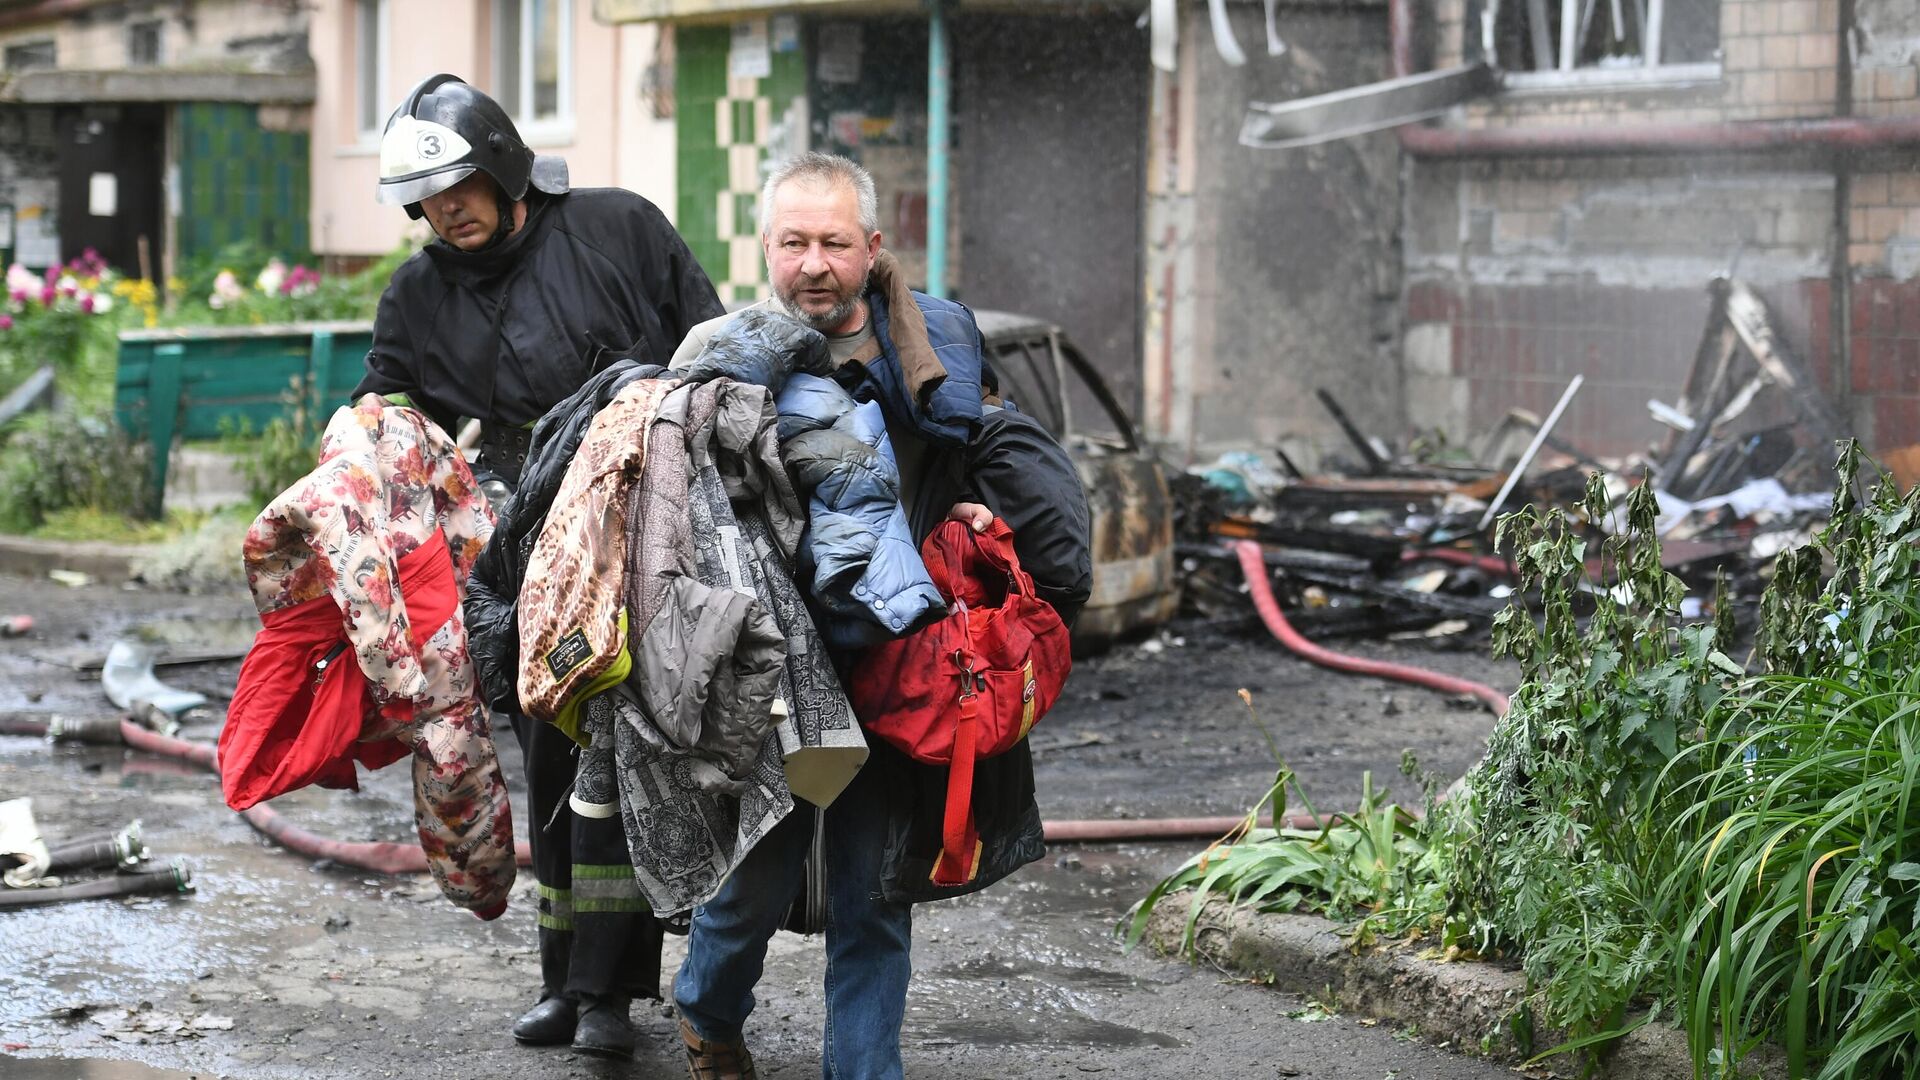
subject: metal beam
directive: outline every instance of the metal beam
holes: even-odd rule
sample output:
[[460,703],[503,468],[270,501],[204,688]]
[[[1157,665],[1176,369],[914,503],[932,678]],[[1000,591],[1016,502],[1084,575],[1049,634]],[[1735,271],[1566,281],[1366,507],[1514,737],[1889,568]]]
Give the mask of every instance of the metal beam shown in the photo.
[[316,76],[312,71],[283,73],[160,70],[38,70],[19,73],[0,81],[0,102],[15,104],[77,104],[111,102],[151,102],[212,101],[269,104],[312,104],[316,94]]
[[1268,149],[1302,147],[1385,129],[1442,114],[1457,105],[1495,92],[1499,88],[1497,74],[1483,63],[1408,76],[1282,103],[1251,103],[1238,140],[1245,146]]
[[935,297],[947,297],[950,108],[951,70],[946,0],[929,0],[928,105],[928,192],[926,228],[927,268],[926,293]]

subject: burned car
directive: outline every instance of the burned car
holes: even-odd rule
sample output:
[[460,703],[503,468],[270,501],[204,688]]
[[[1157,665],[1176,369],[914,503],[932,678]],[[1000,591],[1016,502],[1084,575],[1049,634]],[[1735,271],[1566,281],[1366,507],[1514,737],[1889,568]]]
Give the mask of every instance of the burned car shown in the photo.
[[1036,419],[1068,449],[1085,488],[1092,514],[1094,571],[1092,595],[1073,629],[1076,649],[1097,646],[1128,633],[1163,623],[1173,615],[1179,602],[1174,566],[1172,506],[1163,465],[1140,438],[1131,419],[1092,365],[1055,325],[1031,316],[986,310],[974,312],[1003,395]]

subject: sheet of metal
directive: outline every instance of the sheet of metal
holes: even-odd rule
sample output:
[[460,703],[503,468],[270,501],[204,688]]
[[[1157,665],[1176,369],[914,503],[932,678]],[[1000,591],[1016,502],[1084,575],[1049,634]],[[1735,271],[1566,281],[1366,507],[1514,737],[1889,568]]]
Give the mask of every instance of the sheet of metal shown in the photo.
[[1250,104],[1239,139],[1248,147],[1275,149],[1302,147],[1385,129],[1438,115],[1459,104],[1494,93],[1499,88],[1496,73],[1484,63],[1419,74],[1286,102]]
[[1170,74],[1176,71],[1177,63],[1178,27],[1178,0],[1149,0],[1150,41],[1150,56],[1153,67]]
[[1225,0],[1208,0],[1210,24],[1217,51],[1224,62],[1230,66],[1244,66],[1248,61],[1235,36],[1226,11]]
[[1584,374],[1575,374],[1560,398],[1537,432],[1534,438],[1514,466],[1496,497],[1487,507],[1477,526],[1478,531],[1484,531],[1491,525],[1511,493],[1531,464],[1574,397],[1584,383]]

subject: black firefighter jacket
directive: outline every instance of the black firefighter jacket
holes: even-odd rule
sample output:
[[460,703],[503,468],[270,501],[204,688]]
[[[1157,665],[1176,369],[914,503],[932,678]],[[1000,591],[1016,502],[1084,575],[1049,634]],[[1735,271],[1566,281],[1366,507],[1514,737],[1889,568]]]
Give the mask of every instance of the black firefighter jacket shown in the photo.
[[725,312],[707,276],[659,209],[641,196],[621,189],[587,188],[556,196],[530,193],[527,221],[520,230],[489,251],[468,254],[437,240],[401,265],[379,302],[365,376],[352,394],[404,394],[448,433],[462,416],[518,428],[542,417],[615,357],[665,365],[690,327]]

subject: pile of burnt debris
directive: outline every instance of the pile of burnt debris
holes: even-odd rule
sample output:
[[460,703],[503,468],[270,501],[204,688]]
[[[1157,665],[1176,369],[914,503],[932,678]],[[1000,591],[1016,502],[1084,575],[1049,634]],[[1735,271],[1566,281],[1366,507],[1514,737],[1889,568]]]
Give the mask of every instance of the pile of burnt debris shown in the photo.
[[[1351,445],[1326,459],[1334,470],[1307,474],[1283,452],[1229,454],[1174,478],[1175,521],[1187,613],[1215,620],[1253,620],[1235,541],[1258,542],[1286,618],[1308,637],[1361,635],[1473,640],[1513,596],[1512,566],[1493,544],[1499,516],[1525,505],[1557,508],[1598,537],[1622,527],[1622,521],[1586,521],[1578,504],[1591,476],[1602,475],[1618,504],[1634,484],[1655,484],[1664,564],[1690,586],[1685,616],[1705,616],[1717,577],[1725,575],[1737,604],[1757,598],[1779,552],[1807,543],[1829,515],[1837,445],[1852,432],[1803,364],[1775,334],[1764,301],[1739,280],[1717,279],[1711,287],[1710,315],[1688,379],[1678,402],[1649,401],[1649,413],[1665,433],[1645,453],[1610,459],[1594,457],[1554,432],[1584,379],[1576,375],[1546,417],[1514,410],[1468,451],[1414,439],[1400,452],[1355,424],[1331,393],[1318,391],[1318,398]],[[1905,487],[1914,484],[1920,446],[1885,456],[1885,464]],[[1598,588],[1608,572],[1596,559],[1589,566]]]

